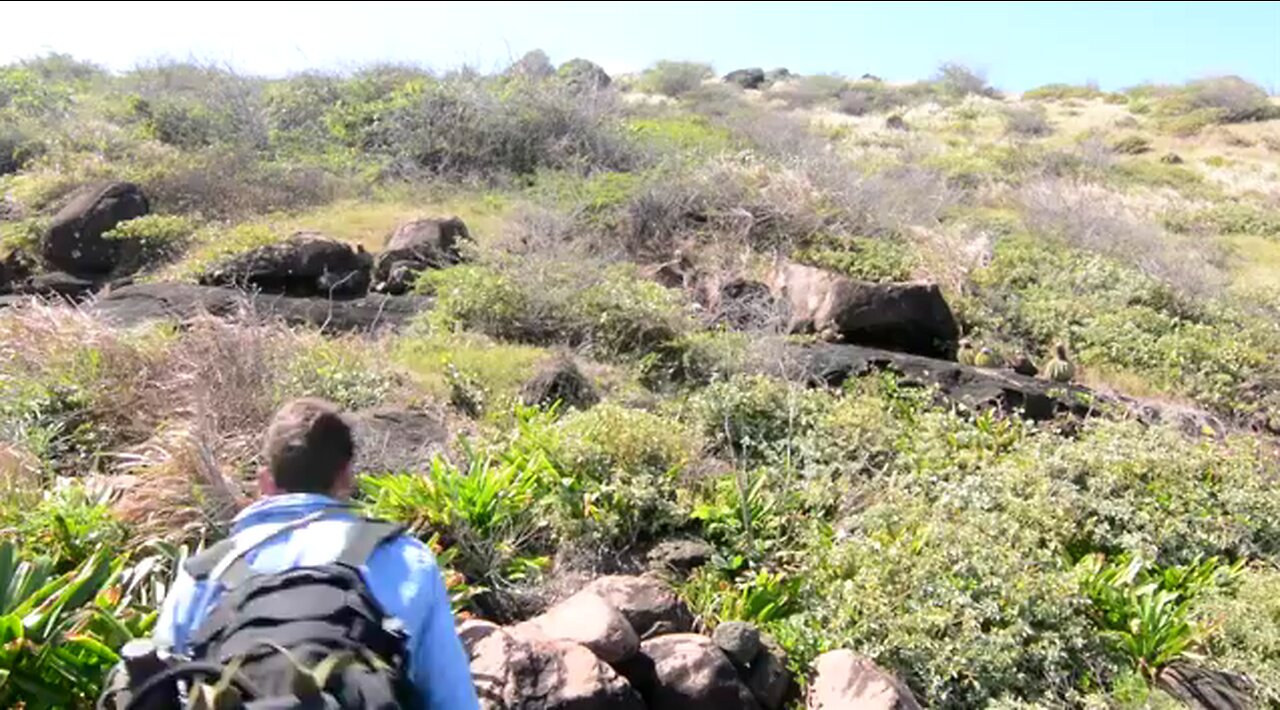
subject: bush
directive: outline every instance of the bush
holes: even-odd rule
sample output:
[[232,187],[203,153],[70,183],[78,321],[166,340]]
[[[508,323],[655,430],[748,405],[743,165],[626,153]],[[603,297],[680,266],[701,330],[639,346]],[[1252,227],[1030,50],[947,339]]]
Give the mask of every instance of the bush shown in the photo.
[[1212,666],[1245,675],[1257,684],[1256,700],[1264,707],[1280,702],[1280,573],[1268,565],[1246,571],[1235,588],[1216,590],[1197,612],[1197,619],[1215,630],[1209,639],[1207,647],[1209,662]]
[[134,268],[138,268],[173,259],[187,247],[196,230],[196,225],[184,217],[166,215],[150,214],[120,223],[111,230],[103,234],[103,238],[119,240],[130,244],[130,249],[136,249],[136,265],[128,265]]
[[1043,137],[1051,134],[1053,130],[1047,119],[1044,110],[1039,107],[1009,107],[1004,112],[1005,134],[1029,137]]
[[591,348],[607,358],[643,354],[680,336],[690,325],[676,296],[657,284],[640,278],[632,267],[620,266],[591,271],[559,264],[535,264],[516,272],[512,266],[501,268],[469,266],[427,273],[425,284],[438,298],[432,317],[439,327],[469,329],[499,338],[538,344],[563,343]]
[[1151,151],[1151,144],[1149,139],[1143,136],[1137,135],[1128,135],[1113,142],[1110,147],[1112,151],[1122,154],[1131,155],[1137,155]]
[[767,95],[771,98],[778,98],[790,109],[812,108],[818,105],[835,102],[849,85],[842,77],[831,75],[810,75],[791,79],[771,85]]
[[710,65],[692,62],[659,61],[642,74],[637,85],[640,91],[672,97],[678,97],[699,87],[704,80],[713,75]]
[[998,97],[998,92],[988,85],[982,73],[956,63],[944,63],[939,68],[933,80],[935,89],[942,98],[957,102],[969,96]]
[[278,386],[277,400],[281,403],[299,397],[314,397],[333,402],[345,410],[359,410],[382,404],[394,390],[396,381],[394,377],[381,369],[377,363],[362,350],[359,342],[315,340],[316,341],[295,343],[295,352],[285,368]]
[[836,239],[828,238],[796,253],[794,259],[801,262],[847,275],[855,279],[880,282],[909,280],[917,264],[917,259],[907,244],[891,238],[872,239],[868,238]]
[[1280,213],[1241,203],[1221,203],[1195,212],[1170,214],[1165,217],[1165,224],[1170,230],[1180,233],[1206,232],[1212,234],[1235,235],[1253,235],[1276,238],[1280,236]]
[[1074,100],[1086,100],[1100,98],[1107,96],[1094,85],[1087,85],[1083,86],[1057,83],[1040,86],[1022,93],[1023,100],[1063,101]]

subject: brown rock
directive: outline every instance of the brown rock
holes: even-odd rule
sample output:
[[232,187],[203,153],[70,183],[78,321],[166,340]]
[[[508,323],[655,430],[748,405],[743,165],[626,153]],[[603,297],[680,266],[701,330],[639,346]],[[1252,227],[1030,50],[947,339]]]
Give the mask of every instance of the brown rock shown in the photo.
[[543,614],[530,620],[530,624],[536,627],[550,639],[574,642],[588,648],[600,659],[611,664],[626,660],[638,652],[640,641],[635,631],[623,615],[597,594],[584,590],[555,605]]
[[731,662],[709,638],[695,634],[680,633],[656,637],[643,642],[637,661],[628,666],[633,682],[647,700],[650,707],[669,710],[753,710],[759,707],[751,692],[744,686]]
[[401,225],[388,237],[383,249],[374,260],[373,271],[375,290],[398,294],[407,292],[412,286],[417,274],[423,270],[442,268],[458,263],[463,259],[459,248],[462,242],[470,240],[470,234],[464,222],[455,216],[445,219],[417,219]]
[[848,650],[839,650],[822,654],[815,662],[815,676],[808,693],[807,706],[808,710],[919,710],[919,706],[911,692],[901,681],[869,660]]
[[751,662],[746,677],[748,687],[762,707],[766,710],[780,710],[791,688],[791,678],[787,668],[787,654],[771,637],[763,636],[761,640],[762,646],[758,654]]
[[948,357],[959,336],[958,326],[949,307],[935,284],[913,282],[883,284],[857,281],[826,270],[784,261],[775,269],[771,287],[776,296],[789,308],[788,331],[792,333],[830,333],[843,342],[938,358]]
[[1200,667],[1184,661],[1177,661],[1162,670],[1157,680],[1157,685],[1166,692],[1194,710],[1245,710],[1259,705],[1254,698],[1254,685],[1243,676],[1226,671]]
[[653,577],[616,575],[599,578],[587,586],[584,590],[597,594],[623,615],[642,640],[661,634],[685,632],[692,629],[693,618],[687,607],[673,592],[668,585]]
[[102,237],[120,222],[149,214],[149,202],[138,186],[127,182],[102,182],[83,189],[54,217],[42,245],[42,256],[53,269],[80,276],[101,276],[110,272],[116,267],[123,243]]
[[595,386],[570,357],[560,357],[542,365],[534,376],[522,386],[521,398],[526,406],[548,407],[558,402],[563,406],[583,410],[590,408],[599,402],[600,397]]
[[645,710],[645,705],[628,683],[583,646],[567,642],[548,642],[499,629],[488,633],[476,643],[471,653],[471,670],[481,707],[487,710]]
[[298,232],[285,241],[256,248],[232,257],[209,269],[198,279],[202,285],[250,288],[267,293],[304,297],[346,297],[362,295],[368,290],[371,257],[361,249],[344,242],[328,238],[316,232]]

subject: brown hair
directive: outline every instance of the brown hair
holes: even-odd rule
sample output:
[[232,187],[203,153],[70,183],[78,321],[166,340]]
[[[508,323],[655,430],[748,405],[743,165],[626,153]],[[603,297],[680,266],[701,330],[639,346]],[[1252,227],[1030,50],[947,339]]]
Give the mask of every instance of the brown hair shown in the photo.
[[285,404],[275,415],[267,431],[264,454],[268,469],[277,487],[283,492],[310,493],[328,493],[332,491],[341,473],[354,457],[355,447],[351,429],[335,405],[318,399],[298,399]]

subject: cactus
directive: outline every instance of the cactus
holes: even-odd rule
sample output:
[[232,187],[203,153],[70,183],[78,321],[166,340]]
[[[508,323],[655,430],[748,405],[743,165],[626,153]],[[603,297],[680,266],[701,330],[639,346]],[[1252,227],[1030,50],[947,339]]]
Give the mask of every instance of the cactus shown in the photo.
[[983,347],[976,355],[974,361],[975,366],[983,368],[993,368],[1002,366],[1002,358],[989,347]]
[[967,337],[960,340],[956,358],[958,363],[962,365],[971,366],[975,365],[975,357],[976,353],[971,341]]
[[1068,358],[1066,348],[1062,342],[1055,345],[1054,357],[1046,364],[1044,369],[1047,377],[1054,382],[1065,383],[1071,382],[1075,375],[1075,368]]

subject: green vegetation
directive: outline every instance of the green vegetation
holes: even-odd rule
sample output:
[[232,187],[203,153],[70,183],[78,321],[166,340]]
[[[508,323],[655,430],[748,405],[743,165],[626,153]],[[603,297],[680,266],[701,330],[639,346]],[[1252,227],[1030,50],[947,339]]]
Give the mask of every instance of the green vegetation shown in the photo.
[[[472,233],[463,264],[424,272],[415,284],[432,306],[399,331],[335,336],[249,317],[115,328],[84,311],[37,303],[0,309],[0,704],[83,708],[124,640],[146,632],[182,550],[219,537],[252,491],[261,429],[282,399],[318,395],[349,409],[439,413],[446,435],[413,464],[369,450],[358,501],[371,513],[404,522],[438,552],[456,608],[516,620],[565,579],[630,562],[670,536],[699,536],[715,548],[711,563],[675,583],[701,621],[752,620],[780,642],[802,678],[819,652],[849,647],[900,675],[927,707],[1166,707],[1154,680],[1172,662],[1241,672],[1258,682],[1259,704],[1280,703],[1280,496],[1270,428],[1280,421],[1280,320],[1277,193],[1262,152],[1275,128],[1199,131],[1200,126],[1273,120],[1269,97],[1238,79],[1216,79],[1107,95],[1091,87],[1047,85],[1007,102],[979,74],[954,64],[913,85],[827,75],[771,78],[758,94],[713,81],[710,66],[670,61],[606,85],[582,59],[557,68],[535,51],[500,73],[431,73],[405,65],[264,80],[191,64],[159,64],[115,75],[58,55],[0,68],[0,257],[36,258],[50,219],[79,185],[105,178],[137,181],[155,212],[111,229],[140,281],[190,281],[215,261],[312,229],[375,252],[402,221],[458,214]],[[1062,340],[1093,416],[1032,422],[993,406],[965,405],[890,373],[856,373],[838,387],[761,374],[792,372],[781,345],[783,314],[764,292],[780,256],[866,281],[930,280],[940,285],[966,336],[1009,357],[1020,351],[1042,366]],[[548,361],[576,361],[601,400],[588,409],[522,404],[522,388]],[[1194,415],[1210,432],[1184,431],[1128,416],[1147,404]],[[734,318],[735,288],[761,297],[748,317]],[[1110,392],[1134,399],[1132,411],[1103,404]],[[1154,159],[1173,148],[1186,162]]]

